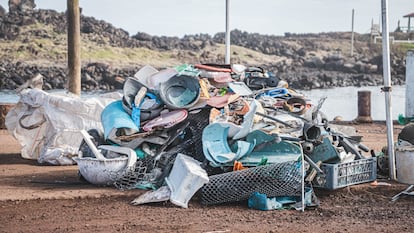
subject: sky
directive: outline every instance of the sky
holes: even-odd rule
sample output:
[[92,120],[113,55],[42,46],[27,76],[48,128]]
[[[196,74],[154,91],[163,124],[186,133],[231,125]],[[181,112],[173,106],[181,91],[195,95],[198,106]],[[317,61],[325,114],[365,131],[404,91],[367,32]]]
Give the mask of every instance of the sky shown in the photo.
[[[372,21],[376,24],[380,24],[381,18],[381,0],[253,0],[229,0],[229,30],[237,29],[251,33],[258,33],[268,35],[282,35],[286,32],[295,33],[310,33],[348,31],[352,31],[352,12],[354,8],[354,31],[360,33],[369,33]],[[138,32],[142,32],[158,36],[179,36],[207,33],[211,35],[225,31],[226,0],[111,0],[79,0],[83,15],[106,21],[117,27],[128,31],[131,36]],[[388,19],[389,31],[395,31],[399,19],[402,27],[408,25],[408,18],[403,18],[404,15],[414,12],[414,0],[388,0]],[[59,12],[65,12],[67,4],[67,0],[35,0],[37,9],[53,9]],[[8,0],[0,0],[1,5],[8,11]]]

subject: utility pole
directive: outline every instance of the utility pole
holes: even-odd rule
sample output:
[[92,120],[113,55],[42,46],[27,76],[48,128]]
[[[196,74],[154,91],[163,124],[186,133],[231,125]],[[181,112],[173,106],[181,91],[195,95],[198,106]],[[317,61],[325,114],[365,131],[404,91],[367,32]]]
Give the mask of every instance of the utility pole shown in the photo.
[[67,12],[68,30],[67,34],[68,46],[68,65],[69,73],[68,71],[69,81],[69,92],[74,94],[80,96],[81,86],[81,61],[80,54],[81,56],[80,47],[80,17],[79,0],[67,0]]
[[353,57],[354,43],[354,9],[352,9],[352,27],[351,42],[351,57]]

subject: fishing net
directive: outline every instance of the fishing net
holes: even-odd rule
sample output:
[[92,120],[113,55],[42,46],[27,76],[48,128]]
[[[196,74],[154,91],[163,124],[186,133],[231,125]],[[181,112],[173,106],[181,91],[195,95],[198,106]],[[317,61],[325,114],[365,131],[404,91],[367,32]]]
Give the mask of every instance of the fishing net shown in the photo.
[[154,172],[150,172],[154,162],[152,158],[148,156],[148,157],[136,161],[135,165],[122,171],[118,172],[111,172],[111,176],[114,181],[114,185],[117,189],[122,190],[127,190],[137,188],[141,185],[142,187],[146,187],[151,188],[153,183],[156,178],[156,174]]
[[209,177],[210,181],[201,190],[202,204],[208,205],[217,204],[247,200],[253,192],[257,192],[265,194],[269,197],[284,196],[300,196],[301,194],[303,177],[302,174],[301,162],[293,161],[288,161],[290,162],[279,163],[251,168],[243,170],[229,172],[211,176]]

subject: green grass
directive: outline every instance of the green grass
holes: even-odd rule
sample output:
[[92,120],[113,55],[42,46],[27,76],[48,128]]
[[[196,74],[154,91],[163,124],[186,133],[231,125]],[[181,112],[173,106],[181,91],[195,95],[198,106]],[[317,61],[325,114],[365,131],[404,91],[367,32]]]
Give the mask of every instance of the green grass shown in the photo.
[[394,52],[402,55],[405,56],[408,50],[414,50],[414,43],[396,43],[392,45],[392,51]]
[[406,52],[406,51],[410,50],[414,50],[414,43],[401,43],[400,46],[401,49]]

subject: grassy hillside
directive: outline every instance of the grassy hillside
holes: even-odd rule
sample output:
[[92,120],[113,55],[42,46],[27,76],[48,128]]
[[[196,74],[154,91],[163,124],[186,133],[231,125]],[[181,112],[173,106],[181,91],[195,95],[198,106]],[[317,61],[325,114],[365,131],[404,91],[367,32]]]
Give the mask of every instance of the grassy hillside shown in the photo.
[[[134,48],[125,48],[112,46],[108,38],[102,37],[96,42],[99,35],[93,34],[81,34],[81,58],[84,63],[97,62],[106,63],[120,68],[131,66],[139,66],[147,64],[157,67],[170,66],[185,63],[213,62],[213,59],[220,58],[224,59],[225,48],[223,44],[216,44],[199,51],[178,50],[178,49],[167,51],[152,50],[144,47]],[[9,61],[15,62],[20,61],[30,64],[35,64],[43,66],[56,65],[65,65],[67,61],[67,35],[62,33],[55,32],[52,26],[39,23],[20,27],[20,32],[15,40],[8,40],[0,39],[0,57]],[[238,63],[257,65],[267,63],[273,63],[284,58],[273,55],[266,55],[256,51],[238,46],[231,46],[233,62]]]

